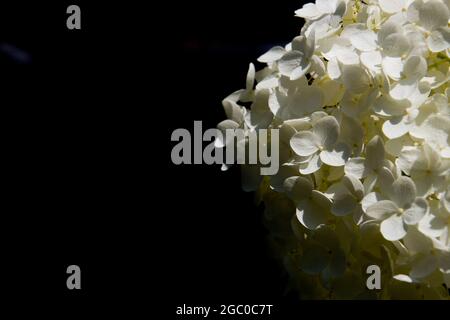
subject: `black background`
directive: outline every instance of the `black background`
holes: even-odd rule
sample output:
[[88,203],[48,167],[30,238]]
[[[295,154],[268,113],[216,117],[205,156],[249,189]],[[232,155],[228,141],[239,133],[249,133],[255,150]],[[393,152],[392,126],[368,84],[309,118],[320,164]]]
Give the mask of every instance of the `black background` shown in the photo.
[[[274,45],[284,45],[300,32],[302,21],[294,16],[294,11],[302,6],[302,1],[278,1],[267,4],[258,1],[184,2],[169,2],[161,4],[76,0],[50,3],[17,1],[0,4],[1,115],[3,174],[2,247],[4,251],[2,288],[7,297],[5,304],[13,307],[16,313],[43,311],[53,313],[62,318],[73,315],[97,314],[143,311],[150,315],[160,311],[164,317],[176,318],[176,307],[181,305],[274,304],[276,314],[298,314],[306,306],[298,304],[292,295],[285,295],[286,279],[282,269],[271,257],[265,241],[267,233],[262,224],[263,209],[254,205],[253,194],[241,192],[238,167],[222,173],[218,166],[197,165],[176,166],[171,163],[170,152],[175,143],[169,140],[175,128],[186,128],[192,132],[194,120],[202,120],[205,129],[213,127],[225,117],[220,101],[230,93],[244,87],[248,64]],[[66,287],[66,267],[72,264],[80,265],[82,272],[82,291],[69,291]],[[82,12],[82,30],[66,30],[66,7],[78,3]]]
[[[171,134],[176,127],[192,130],[194,120],[203,120],[204,129],[212,127],[225,118],[220,101],[228,94],[244,86],[248,64],[274,45],[283,45],[299,32],[301,20],[293,17],[293,11],[299,7],[299,2],[287,2],[267,7],[254,2],[230,1],[219,3],[167,3],[165,7],[85,1],[50,3],[18,2],[0,5],[0,63],[2,67],[2,119],[5,198],[4,227],[4,243],[9,256],[3,264],[10,302],[34,300],[37,307],[47,307],[40,301],[54,302],[74,312],[83,308],[106,304],[118,309],[126,300],[136,303],[157,297],[157,305],[163,305],[169,315],[175,315],[176,306],[184,304],[275,304],[282,301],[286,283],[282,270],[269,256],[265,242],[266,232],[262,224],[262,209],[255,206],[252,194],[241,192],[238,167],[224,173],[218,166],[175,166],[170,162]],[[82,291],[69,291],[66,287],[66,267],[72,264],[80,265],[82,272]],[[66,30],[66,9],[69,4],[78,4],[82,11],[82,30]]]

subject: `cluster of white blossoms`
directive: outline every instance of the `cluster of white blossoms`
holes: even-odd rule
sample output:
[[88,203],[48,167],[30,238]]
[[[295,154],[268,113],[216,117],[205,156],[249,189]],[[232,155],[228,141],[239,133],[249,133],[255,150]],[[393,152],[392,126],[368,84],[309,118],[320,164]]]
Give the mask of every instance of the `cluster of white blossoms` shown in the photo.
[[[292,287],[297,287],[304,298],[449,299],[450,277],[450,51],[450,0],[316,0],[316,4],[308,3],[294,13],[305,20],[300,34],[284,47],[276,46],[257,59],[267,65],[259,72],[250,64],[245,88],[230,95],[223,102],[228,119],[218,125],[222,129],[243,129],[248,133],[262,129],[280,129],[280,169],[276,175],[261,177],[255,165],[242,165],[244,190],[257,191],[258,199],[265,203],[265,215],[272,245],[290,275]],[[367,269],[372,264],[381,268],[381,290],[370,290],[366,287]]]

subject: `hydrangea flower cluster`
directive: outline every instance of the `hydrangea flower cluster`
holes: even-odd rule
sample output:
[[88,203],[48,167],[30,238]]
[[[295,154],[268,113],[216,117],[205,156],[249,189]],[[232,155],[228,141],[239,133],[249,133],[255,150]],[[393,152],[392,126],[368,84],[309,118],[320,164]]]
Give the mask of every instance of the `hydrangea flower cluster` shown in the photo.
[[[257,191],[258,199],[265,203],[265,220],[270,231],[271,244],[290,275],[290,286],[297,288],[304,299],[449,299],[450,277],[450,86],[450,0],[316,0],[316,4],[308,3],[294,13],[305,20],[300,34],[284,47],[274,47],[257,59],[267,65],[256,73],[254,65],[250,64],[245,88],[230,95],[223,102],[228,119],[218,125],[222,129],[243,129],[248,133],[262,129],[280,129],[280,169],[276,175],[262,177],[253,165],[242,165],[243,186],[246,191]],[[371,265],[378,265],[381,271],[381,290],[370,290],[366,287],[367,269]]]

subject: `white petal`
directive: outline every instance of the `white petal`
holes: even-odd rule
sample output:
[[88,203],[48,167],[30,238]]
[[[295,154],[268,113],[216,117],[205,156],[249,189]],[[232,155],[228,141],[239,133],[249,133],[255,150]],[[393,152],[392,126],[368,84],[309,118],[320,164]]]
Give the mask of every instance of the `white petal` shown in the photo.
[[399,117],[394,117],[384,122],[382,128],[383,133],[390,139],[393,139],[398,138],[406,134],[409,130],[411,126],[410,124],[406,123],[406,122],[402,116],[397,116]]
[[379,0],[379,4],[382,10],[387,13],[390,14],[396,13],[401,11],[404,8],[405,4],[405,0]]
[[323,150],[320,154],[320,158],[322,162],[331,166],[337,167],[342,166],[344,166],[350,154],[350,148],[344,143],[339,143],[335,145],[335,147],[331,150]]
[[421,8],[424,4],[423,1],[414,1],[408,6],[407,11],[407,20],[412,23],[420,23],[419,12]]
[[446,26],[448,22],[450,14],[449,15],[449,10],[445,4],[442,1],[432,0],[424,4],[419,8],[419,14],[420,24],[424,27],[429,30],[433,30],[439,27]]
[[337,79],[341,77],[341,70],[338,62],[336,58],[331,58],[333,59],[330,59],[327,65],[327,71],[331,79]]
[[380,52],[378,51],[368,51],[370,52],[365,52],[361,53],[360,57],[362,64],[370,70],[374,72],[378,72],[381,70],[382,62],[382,56]]
[[417,80],[414,78],[407,78],[401,80],[393,85],[389,93],[389,94],[393,99],[400,100],[407,99],[411,97],[418,89],[419,84]]
[[450,273],[450,252],[445,252],[444,250],[440,256],[439,263],[439,267],[441,271],[441,272]]
[[342,99],[339,103],[339,105],[343,113],[347,116],[353,118],[358,119],[359,114],[360,110],[360,94],[354,94],[349,91],[346,91]]
[[261,80],[256,86],[256,88],[257,90],[270,89],[277,87],[279,84],[279,80],[278,76],[274,75],[269,75],[269,76]]
[[253,64],[254,63],[250,63],[247,75],[246,84],[246,90],[250,91],[251,89],[252,91],[253,87],[255,79],[255,68]]
[[362,94],[353,94],[348,91],[345,93],[343,98],[340,102],[340,106],[345,115],[349,117],[357,119],[369,109],[373,103],[379,91],[373,90],[369,90]]
[[[403,31],[402,27],[401,27],[400,23],[393,21],[393,19],[389,19],[384,23],[382,24],[380,29],[377,34],[379,43],[382,44],[387,37],[393,34],[398,33],[402,33]],[[387,0],[390,2],[392,1]]]
[[350,175],[344,175],[346,176],[342,177],[342,182],[350,193],[360,200],[364,197],[364,188],[362,183],[356,178]]
[[227,96],[224,100],[232,100],[230,101],[236,102],[240,100],[242,95],[243,95],[247,92],[245,91],[247,90],[241,89],[234,92]]
[[423,278],[429,275],[438,268],[436,256],[432,255],[427,255],[413,264],[410,274],[411,277],[417,279]]
[[429,212],[429,213],[425,215],[425,217],[421,220],[420,221],[418,225],[419,230],[424,234],[430,237],[435,238],[439,237],[445,230],[448,224],[439,217]]
[[[250,112],[246,112],[244,119],[246,124],[250,129],[251,131],[259,129],[265,129],[269,126],[272,121],[274,115],[269,109],[267,104],[265,105],[257,104],[253,104]],[[261,92],[263,91],[258,91]]]
[[308,86],[303,88],[293,96],[292,101],[290,105],[290,109],[294,115],[298,117],[302,117],[310,114],[316,111],[320,111],[324,105],[324,94],[321,88],[313,86]]
[[316,55],[313,55],[311,58],[311,68],[312,72],[316,73],[318,77],[322,77],[326,75],[326,67],[324,61]]
[[369,173],[367,176],[364,180],[363,184],[365,193],[373,192],[372,191],[373,189],[377,183],[378,179],[378,175],[374,172]]
[[309,70],[311,66],[311,63],[306,61],[302,61],[302,63],[296,68],[291,72],[290,76],[290,80],[294,81],[299,79],[303,77]]
[[345,174],[347,175],[351,175],[359,179],[363,178],[366,174],[365,169],[365,159],[360,157],[356,157],[358,158],[351,158],[345,165]]
[[392,186],[390,194],[390,198],[401,208],[405,208],[413,203],[416,197],[416,188],[414,183],[411,178],[405,176],[401,176],[395,180]]
[[403,71],[404,76],[408,78],[412,78],[416,79],[421,78],[425,76],[427,71],[427,63],[425,59],[423,57],[419,56],[410,56],[405,62],[404,66]]
[[366,162],[368,166],[372,169],[378,169],[382,167],[384,160],[385,156],[385,152],[384,145],[382,138],[377,135],[377,136],[373,137],[368,143],[366,147],[366,157],[367,161]]
[[[417,85],[411,95],[406,98],[410,102],[412,107],[416,108],[421,106],[421,105],[425,103],[428,98],[431,91],[431,88],[429,83],[422,78],[417,84]],[[410,113],[409,117],[413,117],[412,116],[416,117],[418,113],[418,109],[413,109],[409,108]]]
[[394,241],[402,239],[406,234],[406,231],[402,217],[395,214],[383,221],[380,226],[380,231],[385,239],[390,241]]
[[416,198],[416,199],[409,209],[407,209],[403,214],[403,218],[405,223],[409,225],[414,225],[418,223],[425,215],[428,209],[428,205],[426,200],[422,198]]
[[348,38],[353,46],[357,49],[361,51],[374,51],[377,47],[377,38],[376,34],[372,31],[367,29],[365,25],[361,23],[353,23],[355,24],[348,25],[345,29],[342,36]]
[[365,213],[367,212],[367,208],[374,204],[379,202],[382,200],[386,200],[379,193],[375,192],[370,192],[362,199],[361,204],[362,208]]
[[319,144],[323,147],[327,149],[331,148],[334,145],[338,138],[340,131],[339,123],[337,121],[335,117],[331,116],[325,116],[316,122],[313,128],[313,132],[315,136],[319,139]]
[[300,131],[293,136],[290,141],[290,145],[293,151],[300,156],[309,156],[315,153],[319,150],[318,145],[319,141],[315,134],[308,131]]
[[317,111],[319,112],[314,112],[314,113],[310,115],[310,124],[313,126],[315,126],[317,122],[328,115],[326,112],[322,111]]
[[339,0],[337,1],[336,10],[334,11],[334,15],[339,17],[343,17],[346,12],[347,8],[347,5],[345,1],[343,0]]
[[[311,125],[308,120],[302,119],[293,119],[289,120],[285,120],[283,124],[280,129],[280,139],[283,141],[289,141],[292,136],[298,131],[303,131],[311,129]],[[282,136],[288,133],[288,134],[285,139],[286,140],[281,139]],[[286,133],[281,132],[285,129]]]
[[348,189],[344,186],[344,184],[340,182],[335,182],[337,183],[333,183],[328,189],[327,188],[326,195],[330,197],[330,199],[334,199],[342,195],[348,194],[349,193]]
[[234,133],[233,135],[229,134],[226,134],[226,130],[233,130],[238,128],[239,124],[232,120],[224,120],[217,125],[217,127],[222,133],[222,135],[219,135],[214,142],[215,147],[217,148],[221,148],[230,143],[233,138],[234,140]]
[[342,98],[344,94],[345,90],[342,84],[337,81],[333,80],[325,80],[321,85],[322,90],[323,88],[324,98],[324,103],[322,103],[326,106],[333,106],[338,104],[338,103]]
[[423,151],[416,147],[404,147],[396,160],[396,164],[399,169],[409,176],[412,169],[420,169],[424,170],[428,169],[428,164],[423,154]]
[[392,79],[395,80],[400,80],[403,69],[403,66],[402,59],[398,57],[385,57],[382,62],[382,68],[384,73]]
[[312,182],[307,179],[303,177],[288,177],[284,182],[283,187],[286,193],[291,199],[295,201],[299,201],[310,197],[313,189]]
[[362,209],[361,205],[358,205],[356,209],[355,209],[353,213],[353,217],[352,217],[355,224],[359,226],[360,225],[364,222],[365,218],[366,218],[365,215],[364,211]]
[[[397,274],[399,275],[395,275],[393,278],[399,281],[409,283],[414,283],[415,281],[414,279],[407,275],[401,274]],[[385,0],[388,1],[390,0]]]
[[311,198],[314,203],[319,207],[320,207],[323,212],[327,212],[331,207],[332,203],[331,199],[326,195],[323,193],[317,190],[314,190],[313,189]]
[[270,63],[279,60],[286,52],[286,51],[283,47],[279,46],[272,47],[269,51],[262,55],[257,59],[259,62],[266,63]]
[[217,125],[218,130],[224,131],[228,129],[237,129],[239,126],[239,124],[232,120],[225,120],[221,122]]
[[307,59],[311,58],[314,52],[315,46],[315,40],[314,33],[309,37],[307,37],[303,35],[295,37],[292,42],[292,50],[302,52]]
[[235,102],[231,100],[226,100],[226,99],[222,101],[222,104],[225,112],[228,119],[232,120],[237,123],[242,123],[243,119],[243,112],[241,107]]
[[446,285],[448,289],[450,286],[450,272],[448,273],[444,273],[443,276],[444,282]]
[[450,48],[450,28],[448,27],[442,27],[438,29],[434,31],[433,31],[427,39],[427,42],[428,46],[432,52],[438,52],[446,50],[446,49]]
[[401,136],[403,137],[387,140],[385,146],[386,152],[395,157],[399,156],[403,148],[407,146],[411,146],[413,142],[409,136],[410,135],[408,135]]
[[428,175],[426,171],[419,171],[413,170],[411,177],[414,179],[418,196],[425,197],[431,194],[435,188],[439,188],[439,186],[445,184],[445,176]]
[[287,178],[295,176],[298,176],[298,168],[297,166],[289,165],[281,165],[276,175],[269,176],[270,182],[270,187],[274,190],[278,192],[284,192],[284,183]]
[[325,212],[316,204],[308,200],[303,200],[298,203],[296,213],[298,219],[302,225],[308,229],[313,230],[317,229],[321,225],[327,223],[327,216]]
[[414,227],[409,227],[406,235],[403,239],[403,243],[409,252],[409,255],[415,255],[419,253],[429,253],[433,246],[432,240],[418,230]]
[[383,49],[383,53],[387,56],[394,57],[401,57],[406,54],[407,54],[411,47],[410,43],[407,37],[404,35],[400,33],[396,33],[390,35],[385,38],[382,44]]
[[341,140],[346,142],[352,148],[352,152],[356,155],[361,153],[363,148],[364,131],[362,126],[358,120],[344,115],[341,119],[340,126],[341,127],[340,138]]
[[300,165],[299,170],[301,174],[306,175],[313,173],[319,170],[322,164],[322,162],[320,159],[319,155],[316,153],[311,156],[308,161],[303,164]]
[[442,85],[442,84],[446,82],[446,78],[444,74],[438,70],[436,69],[431,69],[433,70],[429,70],[426,76],[422,80],[428,82],[431,89],[435,89]]
[[341,167],[330,167],[329,169],[329,173],[327,179],[327,181],[331,182],[339,180],[344,174],[344,169],[341,165]]
[[449,159],[450,157],[450,146],[446,147],[445,147],[441,149],[440,153],[441,157]]
[[394,173],[386,167],[382,167],[384,168],[381,168],[378,174],[379,178],[378,177],[378,181],[380,188],[380,190],[385,194],[389,194],[391,191],[392,186],[395,180]]
[[373,31],[369,30],[360,30],[359,32],[355,32],[351,38],[350,39],[351,42],[353,46],[357,49],[361,51],[372,51],[376,49],[377,45],[376,40],[377,42],[377,37],[375,33]]
[[367,74],[364,69],[358,66],[354,65],[343,66],[343,74],[342,79],[344,84],[347,89],[353,93],[362,93],[369,88],[370,80]]
[[297,68],[301,66],[304,58],[304,54],[302,52],[296,51],[290,51],[283,55],[283,57],[279,60],[278,65],[279,70],[281,74],[290,77],[291,73]]
[[[414,137],[421,139],[425,139],[431,146],[437,149],[443,149],[448,146],[448,141],[450,134],[450,118],[444,116],[438,115],[431,115],[420,127],[416,127],[416,130],[412,133]],[[441,152],[441,156],[445,156]]]
[[357,205],[357,202],[354,196],[350,194],[343,194],[334,199],[333,204],[331,210],[332,213],[337,216],[343,216],[347,215],[356,209]]
[[316,5],[318,10],[323,13],[328,14],[333,14],[336,9],[336,2],[338,1],[332,0],[316,0]]
[[309,3],[308,3],[304,5],[303,6],[302,8],[295,11],[295,15],[302,18],[311,19],[315,19],[321,16],[322,14],[317,8],[315,4]]
[[287,96],[283,93],[278,90],[273,90],[270,94],[268,101],[268,105],[270,109],[274,115],[277,115],[280,110],[285,105],[288,100]]
[[371,205],[367,207],[366,212],[367,215],[377,220],[383,220],[389,217],[398,213],[399,213],[399,209],[395,203],[389,200],[382,200],[378,202]]

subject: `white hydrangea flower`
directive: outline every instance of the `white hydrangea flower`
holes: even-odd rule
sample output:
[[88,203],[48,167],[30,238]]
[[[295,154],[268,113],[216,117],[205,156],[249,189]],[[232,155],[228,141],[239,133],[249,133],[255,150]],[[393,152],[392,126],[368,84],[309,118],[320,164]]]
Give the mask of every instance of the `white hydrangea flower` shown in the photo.
[[343,166],[350,152],[349,147],[344,143],[338,141],[340,130],[339,122],[332,116],[325,116],[316,122],[313,126],[312,131],[301,131],[295,134],[291,139],[291,148],[296,154],[302,157],[308,157],[307,159],[308,166],[300,169],[300,173],[307,174],[313,173],[320,169],[322,162],[331,166]]
[[410,178],[402,176],[395,180],[387,194],[390,200],[382,200],[368,207],[366,212],[368,216],[381,221],[380,230],[382,234],[387,240],[394,241],[402,239],[406,234],[408,225],[416,225],[425,215],[428,209],[428,205],[425,199],[420,197],[416,197],[416,188],[414,183]]
[[[450,0],[317,0],[294,12],[306,21],[300,32],[286,46],[276,46],[260,56],[258,61],[267,65],[257,73],[252,63],[249,67],[245,87],[224,99],[223,106],[228,119],[218,125],[219,129],[243,129],[245,134],[236,140],[237,148],[246,148],[246,135],[268,128],[280,129],[280,169],[275,175],[262,178],[256,166],[242,165],[244,190],[257,190],[259,200],[265,203],[267,223],[274,246],[292,278],[292,284],[301,288],[301,294],[308,298],[450,299],[450,103],[450,40],[449,36]],[[379,265],[386,279],[381,290],[369,291],[365,286],[365,268],[373,263]],[[215,141],[216,147],[226,147],[235,137]]]
[[427,143],[420,147],[404,147],[396,161],[396,166],[414,180],[419,196],[427,196],[435,192],[440,192],[445,188],[446,180],[450,166],[450,162],[440,157],[438,152],[431,148]]
[[445,5],[443,1],[436,0],[432,0],[424,2],[423,0],[416,0],[407,8],[407,15],[408,21],[421,27],[427,36],[427,43],[431,52],[439,52],[448,49],[450,46],[450,30],[448,26],[448,22],[450,18],[450,12],[448,6]]
[[430,210],[425,216],[419,223],[418,227],[420,232],[429,237],[429,238],[438,239],[445,245],[449,246],[448,232],[450,225],[450,208],[449,204],[450,196],[450,191],[440,193],[441,200],[437,199],[430,201]]
[[329,188],[328,193],[333,192],[333,203],[331,209],[332,214],[339,217],[350,215],[353,217],[355,223],[359,224],[363,221],[364,215],[362,204],[365,194],[364,187],[360,180],[350,175],[345,175],[339,183]]
[[288,76],[292,80],[296,80],[300,78],[306,74],[311,66],[314,50],[315,52],[315,39],[314,33],[308,38],[305,36],[299,36],[294,39],[291,44],[291,51],[286,52],[280,59],[278,63],[278,68],[281,75]]
[[319,228],[318,227],[327,223],[328,210],[331,204],[330,200],[326,195],[319,191],[313,190],[313,186],[312,182],[305,178],[301,177],[290,177],[285,180],[284,184],[284,188],[289,197],[296,203],[297,209],[297,219],[307,228],[313,230]]
[[365,148],[365,152],[367,157],[356,157],[349,160],[345,165],[345,173],[348,175],[353,176],[359,179],[369,177],[368,180],[372,181],[376,181],[376,180],[381,168],[386,165],[385,160],[385,152],[383,140],[377,135],[372,138],[367,144]]

